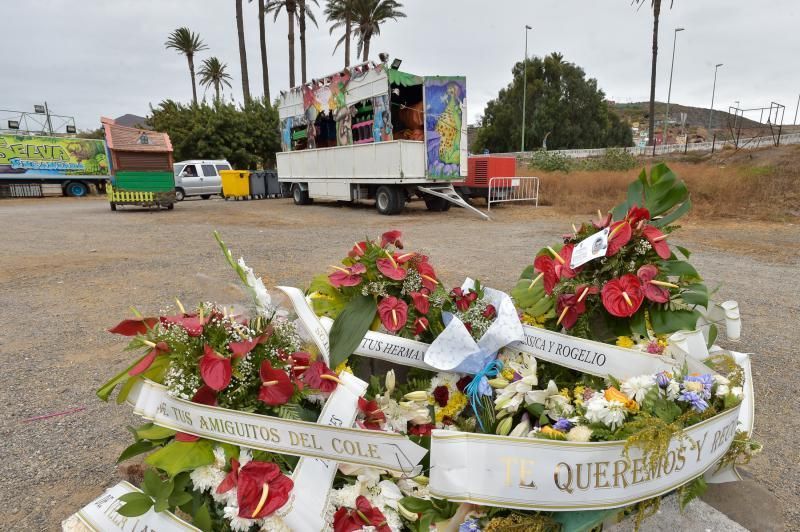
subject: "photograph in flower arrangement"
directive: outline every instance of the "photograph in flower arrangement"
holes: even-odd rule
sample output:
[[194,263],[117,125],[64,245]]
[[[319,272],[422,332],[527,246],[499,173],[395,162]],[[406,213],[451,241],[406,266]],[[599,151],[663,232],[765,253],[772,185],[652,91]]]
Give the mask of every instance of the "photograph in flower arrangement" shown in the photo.
[[[97,391],[100,399],[128,402],[147,423],[131,429],[135,441],[121,453],[120,462],[142,455],[147,468],[141,489],[120,496],[119,514],[132,517],[171,511],[201,529],[256,530],[328,529],[427,530],[428,525],[472,525],[488,531],[510,520],[527,527],[566,527],[578,511],[599,523],[612,516],[633,512],[642,517],[664,494],[677,489],[685,503],[702,491],[707,481],[733,476],[732,466],[761,450],[752,439],[752,389],[748,356],[715,347],[718,328],[735,335],[739,309],[712,303],[701,277],[689,262],[690,251],[667,244],[677,219],[691,208],[687,189],[663,164],[629,186],[628,201],[535,253],[508,295],[468,278],[460,287],[445,288],[429,256],[406,249],[400,230],[356,242],[339,262],[312,280],[305,292],[280,286],[290,305],[282,307],[260,278],[215,235],[224,255],[252,300],[245,306],[228,307],[207,301],[187,310],[177,299],[174,310],[155,318],[136,314],[108,331],[129,338],[128,350],[144,353]],[[367,341],[419,356],[387,358],[408,367],[370,375]],[[599,238],[605,254],[576,265],[573,252],[584,241]],[[590,491],[583,446],[598,446]],[[584,368],[591,354],[615,361]],[[552,447],[558,452],[539,467],[534,467]],[[330,492],[311,505],[306,497]],[[602,488],[624,492],[616,499]],[[485,457],[459,463],[466,456]]]

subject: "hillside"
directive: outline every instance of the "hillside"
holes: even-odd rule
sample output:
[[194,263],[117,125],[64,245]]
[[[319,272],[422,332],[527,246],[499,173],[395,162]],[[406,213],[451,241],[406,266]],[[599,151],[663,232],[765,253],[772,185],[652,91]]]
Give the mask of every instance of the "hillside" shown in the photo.
[[[708,127],[709,113],[709,108],[696,107],[670,103],[670,115],[673,127],[679,126],[681,113],[687,113],[686,125],[689,130]],[[639,123],[641,128],[647,128],[649,116],[649,102],[635,102],[633,103],[615,103],[609,106],[629,123]],[[715,107],[712,119],[712,129],[728,130],[733,124],[735,115],[727,112],[727,106],[723,109]],[[666,102],[655,102],[656,125],[657,129],[663,127],[663,121],[666,111]],[[761,128],[766,125],[742,116],[737,119],[737,127],[740,123],[743,129],[752,129]]]

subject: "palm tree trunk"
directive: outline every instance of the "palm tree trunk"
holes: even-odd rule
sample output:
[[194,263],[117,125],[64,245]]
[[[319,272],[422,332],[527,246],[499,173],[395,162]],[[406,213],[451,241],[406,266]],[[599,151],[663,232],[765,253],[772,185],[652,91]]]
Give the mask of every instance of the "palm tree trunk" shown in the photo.
[[214,83],[215,88],[216,102],[219,103],[220,101],[220,82],[217,80],[215,80]]
[[655,96],[656,80],[657,62],[658,40],[658,29],[660,13],[661,0],[653,0],[653,14],[654,18],[653,29],[652,55],[650,96],[649,107],[649,142],[651,146],[655,146]]
[[306,30],[305,0],[298,0],[299,22],[301,54],[301,75],[302,83],[305,84],[307,80],[306,63],[306,40],[305,36]]
[[368,33],[364,36],[364,40],[363,53],[362,62],[368,62],[371,35],[372,34]]
[[249,87],[249,80],[247,64],[246,51],[244,36],[242,5],[242,0],[236,0],[236,18],[239,50],[241,70],[243,95],[245,103],[250,103],[251,97]]
[[294,19],[296,11],[296,4],[293,2],[287,2],[286,8],[288,19],[288,40],[289,62],[289,79],[291,88],[295,87],[295,51]]
[[352,29],[352,21],[350,17],[349,7],[349,2],[347,2],[346,8],[347,10],[345,22],[345,68],[350,66],[351,35]]
[[195,76],[195,72],[193,58],[193,54],[187,54],[187,58],[189,66],[191,80],[192,86],[193,100],[193,104],[197,106],[197,96]]
[[266,40],[265,11],[266,9],[266,0],[259,0],[259,10],[258,15],[259,19],[260,41],[260,47],[262,67],[262,72],[264,92],[264,98],[267,105],[269,105],[271,100],[269,88],[269,78]]

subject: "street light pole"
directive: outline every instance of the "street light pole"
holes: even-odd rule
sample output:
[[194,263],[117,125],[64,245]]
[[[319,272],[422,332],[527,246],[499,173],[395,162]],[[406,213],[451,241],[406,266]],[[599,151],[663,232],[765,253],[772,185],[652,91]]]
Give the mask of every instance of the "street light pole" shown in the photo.
[[665,118],[663,138],[662,144],[667,144],[668,128],[670,114],[669,110],[670,106],[671,94],[671,90],[673,74],[675,55],[677,33],[684,30],[686,28],[680,27],[674,29],[674,38],[673,43],[672,60],[670,72],[667,106],[666,109],[666,118]]
[[714,104],[715,88],[717,75],[717,71],[719,67],[724,65],[720,63],[715,65],[714,80],[712,91],[712,97],[710,113],[709,118],[709,125],[708,129],[710,134],[712,127],[713,108]]
[[798,94],[798,102],[797,102],[795,115],[793,123],[795,125],[797,125],[798,109],[800,109],[800,94]]
[[532,29],[530,25],[525,25],[525,46],[524,69],[523,77],[522,120],[521,147],[521,152],[525,152],[525,140],[526,106],[526,100],[527,92],[526,88],[527,82],[527,50],[528,30]]

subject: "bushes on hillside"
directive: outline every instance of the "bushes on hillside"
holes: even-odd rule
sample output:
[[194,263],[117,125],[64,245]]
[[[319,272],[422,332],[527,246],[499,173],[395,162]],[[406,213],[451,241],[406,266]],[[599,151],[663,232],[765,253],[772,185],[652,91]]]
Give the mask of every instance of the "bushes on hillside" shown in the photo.
[[550,152],[542,150],[534,152],[529,164],[531,168],[549,172],[559,171],[567,173],[574,170],[595,171],[605,170],[610,171],[622,171],[634,168],[639,164],[635,156],[621,148],[607,148],[602,156],[582,159],[574,159],[558,152]]

